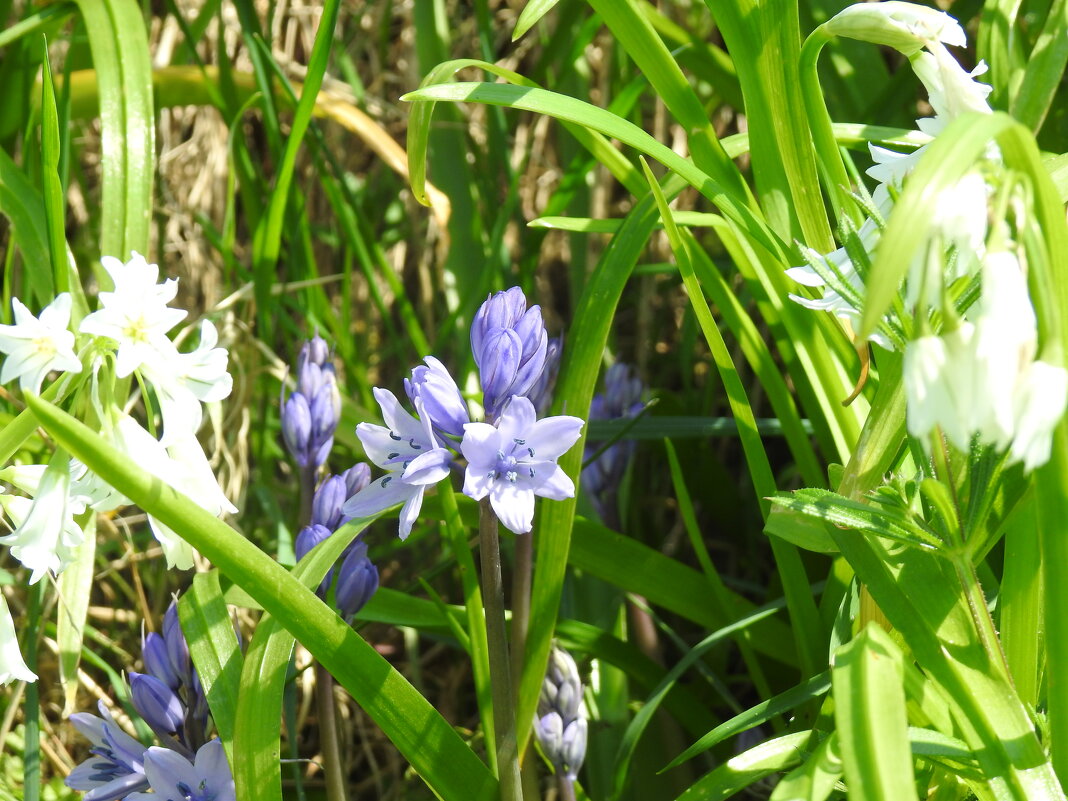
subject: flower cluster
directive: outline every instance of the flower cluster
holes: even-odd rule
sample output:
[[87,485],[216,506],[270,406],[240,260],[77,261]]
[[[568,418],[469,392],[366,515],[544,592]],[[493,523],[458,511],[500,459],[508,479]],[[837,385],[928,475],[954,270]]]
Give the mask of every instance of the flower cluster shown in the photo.
[[73,789],[86,792],[85,801],[155,801],[160,798],[225,800],[235,798],[234,782],[220,739],[210,737],[212,725],[205,695],[178,620],[177,607],[173,602],[165,615],[162,634],[150,633],[143,639],[143,657],[146,673],[129,672],[131,699],[136,711],[155,733],[163,747],[147,746],[121,729],[102,700],[99,705],[100,716],[77,712],[69,718],[76,729],[91,742],[90,756],[70,773],[65,783]]
[[575,661],[566,651],[554,645],[538,701],[538,714],[534,726],[535,735],[542,750],[557,772],[574,783],[585,756],[588,732],[586,716],[583,704],[583,687]]
[[340,418],[340,395],[337,387],[335,370],[329,359],[329,350],[326,341],[316,336],[302,346],[298,359],[297,368],[296,389],[284,404],[282,414],[282,427],[285,443],[299,466],[303,468],[317,468],[325,462],[333,443],[333,436]]
[[[370,480],[370,470],[366,464],[360,463],[341,474],[330,476],[322,482],[313,497],[311,523],[300,530],[294,548],[297,559],[301,559],[317,545],[327,539],[350,519],[343,511],[345,501],[366,487]],[[377,569],[368,556],[368,545],[358,539],[347,547],[340,559],[334,597],[335,604],[341,617],[350,621],[378,589],[379,577]],[[332,567],[317,589],[317,594],[325,600],[335,576]]]
[[471,344],[480,379],[487,422],[473,421],[457,385],[444,364],[431,356],[413,370],[404,387],[416,413],[407,412],[392,392],[377,387],[374,392],[386,425],[362,423],[355,430],[371,462],[387,471],[344,504],[344,515],[364,518],[401,503],[399,532],[402,539],[408,536],[418,515],[426,488],[448,477],[458,451],[467,461],[463,492],[477,500],[488,498],[496,515],[513,533],[526,533],[532,528],[535,496],[561,499],[574,496],[574,482],[557,466],[557,459],[573,446],[581,433],[582,420],[562,415],[539,420],[529,393],[551,391],[550,376],[542,381],[550,345],[538,305],[529,307],[521,290],[516,287],[490,296],[481,306],[471,326]]
[[[889,316],[871,338],[884,347],[903,347],[908,431],[927,445],[929,433],[937,429],[959,450],[968,450],[975,441],[1008,452],[1010,462],[1022,462],[1028,471],[1049,459],[1052,431],[1068,405],[1068,370],[1040,350],[1036,317],[1028,290],[1026,249],[1014,240],[1009,219],[991,219],[992,198],[1010,191],[999,180],[1000,153],[994,145],[988,148],[983,165],[973,168],[940,194],[925,244],[908,269],[903,307],[914,310],[916,336],[906,342],[899,322]],[[974,80],[986,70],[984,63],[967,73],[945,47],[965,45],[965,33],[949,15],[931,9],[899,2],[857,4],[844,10],[824,26],[829,33],[892,45],[906,55],[927,91],[936,116],[916,121],[921,132],[934,139],[952,120],[967,112],[991,113],[986,99],[992,88]],[[866,173],[878,182],[870,203],[871,216],[856,230],[845,232],[853,244],[825,255],[806,250],[807,265],[787,271],[800,284],[823,289],[820,300],[790,296],[808,308],[828,310],[857,325],[864,300],[864,275],[881,237],[884,219],[893,211],[895,197],[929,145],[907,154],[871,145],[874,164]],[[982,287],[978,302],[959,310],[948,289],[964,279]],[[1017,230],[1026,224],[1026,201],[1013,199]],[[940,328],[936,331],[930,308],[940,311]]]
[[[169,332],[188,315],[185,310],[169,306],[177,292],[177,280],[158,282],[159,268],[135,253],[127,263],[108,256],[100,259],[115,288],[99,293],[99,308],[78,320],[72,320],[72,296],[62,292],[35,317],[18,298],[12,299],[13,325],[0,325],[0,352],[5,353],[0,379],[4,383],[18,379],[23,392],[40,393],[45,378],[54,371],[63,374],[61,392],[72,394],[71,409],[89,409],[87,422],[138,467],[184,493],[212,514],[237,511],[221,490],[196,434],[203,421],[203,405],[226,398],[232,389],[227,350],[218,347],[218,333],[210,321],[201,322],[199,344],[191,351],[181,352]],[[107,512],[131,503],[99,476],[57,448],[47,465],[12,465],[0,472],[0,478],[25,495],[0,494],[0,505],[13,530],[0,540],[31,573],[32,584],[48,573],[59,575],[71,562],[85,535],[76,518],[88,510]],[[169,567],[192,568],[193,549],[164,524],[149,515],[150,528],[162,547]],[[161,425],[148,418],[149,430],[128,413],[130,388],[150,390],[160,412]],[[24,672],[6,656],[13,653],[5,634],[11,620],[5,606],[0,612],[0,678],[10,678]],[[150,415],[153,405],[144,400]]]
[[[582,473],[583,485],[600,517],[611,525],[615,514],[614,504],[617,490],[635,450],[635,442],[628,440],[616,441],[602,449],[601,443],[587,441],[585,457],[587,461],[599,452],[596,459],[585,466]],[[591,401],[590,420],[608,420],[634,417],[644,409],[641,397],[645,388],[632,367],[622,362],[616,362],[606,371],[603,392],[596,394]]]

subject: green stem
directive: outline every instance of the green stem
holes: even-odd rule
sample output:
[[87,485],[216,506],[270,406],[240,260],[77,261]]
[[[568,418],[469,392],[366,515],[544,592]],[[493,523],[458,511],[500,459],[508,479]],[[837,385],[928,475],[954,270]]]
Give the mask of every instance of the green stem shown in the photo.
[[483,594],[489,650],[490,670],[501,801],[523,801],[518,758],[514,701],[511,686],[510,666],[505,626],[504,601],[497,519],[487,498],[480,501],[480,519],[479,523],[481,568],[483,583]]
[[[38,682],[27,682],[24,699],[24,716],[25,738],[23,762],[24,797],[25,801],[36,801],[40,800],[41,784],[40,747],[40,714]],[[30,671],[36,673],[38,666],[37,651],[44,597],[47,586],[46,582],[40,582],[36,585],[29,588],[27,612],[27,627],[23,650],[26,665]]]
[[558,771],[557,776],[560,801],[576,801],[576,795],[573,782],[563,773]]
[[833,126],[821,89],[817,68],[818,58],[823,48],[832,37],[825,32],[822,27],[817,27],[806,40],[801,51],[799,74],[804,103],[817,156],[818,172],[835,214],[836,220],[840,220],[850,207],[847,203],[851,184],[834,133]]
[[525,656],[525,648],[529,623],[533,557],[532,548],[533,532],[522,535],[517,535],[515,539],[515,554],[512,593],[511,648],[511,679],[514,689],[518,690]]
[[348,801],[337,727],[335,699],[333,691],[333,676],[320,664],[315,665],[317,711],[327,797],[328,801]]

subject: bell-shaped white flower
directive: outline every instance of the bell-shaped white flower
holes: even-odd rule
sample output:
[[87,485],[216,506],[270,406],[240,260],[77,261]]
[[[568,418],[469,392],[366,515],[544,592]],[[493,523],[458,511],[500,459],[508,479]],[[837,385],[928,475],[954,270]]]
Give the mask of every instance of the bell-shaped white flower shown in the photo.
[[903,377],[906,397],[906,420],[909,433],[923,441],[937,425],[958,450],[968,450],[977,419],[986,415],[977,407],[985,401],[976,394],[975,326],[965,321],[955,330],[942,336],[926,335],[910,341],[904,350]]
[[130,261],[125,263],[113,257],[102,257],[101,262],[115,285],[114,291],[99,293],[101,308],[85,317],[80,324],[80,332],[109,338],[118,343],[116,362],[116,374],[121,378],[129,375],[144,363],[156,361],[161,353],[174,348],[166,334],[187,315],[184,310],[169,308],[167,304],[176,296],[178,282],[171,278],[158,285],[158,265],[148,263],[138,253],[133,253]]
[[68,329],[71,310],[71,295],[62,292],[36,318],[18,298],[11,298],[15,325],[0,325],[0,352],[6,354],[0,374],[0,382],[5,384],[18,377],[22,390],[38,393],[45,377],[51,370],[81,372],[82,366],[73,349],[75,337]]
[[13,533],[0,538],[0,544],[8,546],[13,556],[31,571],[30,584],[36,583],[48,572],[57,575],[74,560],[77,549],[84,539],[84,533],[74,520],[69,496],[70,476],[67,456],[58,452],[41,477],[33,499],[2,495],[0,503],[15,527]]
[[[175,439],[167,448],[129,416],[124,415],[118,421],[116,432],[120,446],[139,467],[186,495],[204,509],[214,515],[237,511],[222,492],[202,450],[192,433]],[[162,547],[169,567],[188,569],[193,566],[193,548],[175,532],[153,516],[148,516],[150,528]]]
[[5,597],[0,593],[0,685],[5,685],[15,680],[30,682],[36,681],[37,677],[27,666],[20,650],[10,612]]
[[1050,455],[1053,431],[1063,416],[1068,405],[1068,372],[1065,368],[1039,360],[1029,365],[1017,387],[1016,396],[1016,424],[1010,451],[1010,462],[1023,462],[1024,468],[1028,472],[1048,461]]
[[935,41],[962,47],[966,44],[965,33],[957,21],[944,12],[912,3],[887,0],[886,2],[860,3],[847,7],[836,15],[823,26],[827,32],[836,35],[893,47],[906,55],[912,55]]

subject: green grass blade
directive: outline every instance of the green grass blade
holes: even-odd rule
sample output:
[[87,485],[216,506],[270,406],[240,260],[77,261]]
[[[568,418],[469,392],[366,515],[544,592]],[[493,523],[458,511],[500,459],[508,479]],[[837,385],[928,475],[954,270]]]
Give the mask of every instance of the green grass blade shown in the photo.
[[56,637],[59,653],[60,680],[63,687],[65,715],[76,711],[75,701],[79,683],[77,673],[83,646],[83,640],[94,575],[96,544],[96,513],[90,513],[84,523],[85,539],[78,548],[74,561],[57,579],[58,600]]
[[150,218],[153,205],[152,188],[155,171],[155,122],[152,88],[152,75],[147,36],[140,6],[133,0],[78,0],[77,4],[88,34],[99,87],[102,148],[101,254],[127,259],[132,250],[148,255]]
[[1045,644],[1045,625],[1043,607],[1043,571],[1035,569],[1043,562],[1040,547],[1040,530],[1035,504],[1025,504],[1006,530],[1004,564],[999,602],[1001,638],[1007,661],[1020,699],[1034,708],[1038,705],[1041,674]]
[[529,0],[524,7],[517,21],[511,37],[513,42],[520,38],[533,27],[557,4],[560,0]]
[[231,765],[236,765],[234,743],[234,730],[243,660],[234,629],[234,625],[223,598],[217,571],[194,575],[192,586],[179,602],[178,609],[182,630],[201,681],[213,720]]
[[786,735],[767,741],[732,758],[696,782],[685,792],[678,797],[677,801],[725,801],[752,784],[769,775],[790,769],[799,763],[810,743],[811,733],[806,731]]
[[244,537],[159,480],[144,473],[90,429],[46,401],[32,397],[29,402],[40,422],[61,445],[98,475],[106,475],[114,487],[179,534],[263,605],[288,631],[299,632],[303,643],[353,696],[436,793],[449,800],[491,799],[496,793],[496,782],[485,766],[430,704],[372,647],[311,592]]
[[867,628],[835,654],[832,673],[837,731],[847,781],[850,787],[862,790],[864,798],[873,801],[906,801],[917,799],[912,769],[912,759],[908,738],[901,652],[887,634],[870,623]]
[[68,291],[70,283],[65,232],[65,206],[63,189],[59,174],[60,154],[61,148],[58,113],[47,48],[47,40],[42,37],[41,158],[42,179],[44,184],[44,203],[50,259],[54,284],[56,293]]
[[44,202],[39,192],[4,150],[0,148],[0,211],[10,221],[13,241],[21,252],[27,268],[24,272],[25,288],[37,299],[45,303],[53,294],[53,283],[50,270],[45,266],[51,264],[48,226],[44,212]]
[[1068,2],[1064,0],[1054,0],[1051,4],[1043,27],[1027,60],[1019,88],[1010,105],[1010,113],[1019,121],[1037,133],[1042,126],[1050,108],[1068,63]]

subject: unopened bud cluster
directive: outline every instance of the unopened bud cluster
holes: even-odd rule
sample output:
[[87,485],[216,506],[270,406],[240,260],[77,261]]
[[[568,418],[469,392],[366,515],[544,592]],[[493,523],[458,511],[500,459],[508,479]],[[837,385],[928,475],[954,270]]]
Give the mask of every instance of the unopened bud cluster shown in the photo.
[[571,781],[575,781],[585,756],[588,730],[586,717],[582,699],[583,689],[575,661],[566,651],[554,645],[551,654],[546,676],[543,682],[538,705],[538,716],[535,722],[535,732],[539,745],[558,773],[565,776]]
[[288,449],[300,467],[318,467],[324,463],[333,443],[333,437],[340,418],[340,395],[337,387],[335,370],[329,359],[329,350],[325,341],[317,336],[302,346],[297,365],[296,389],[284,403],[282,415],[282,431]]

